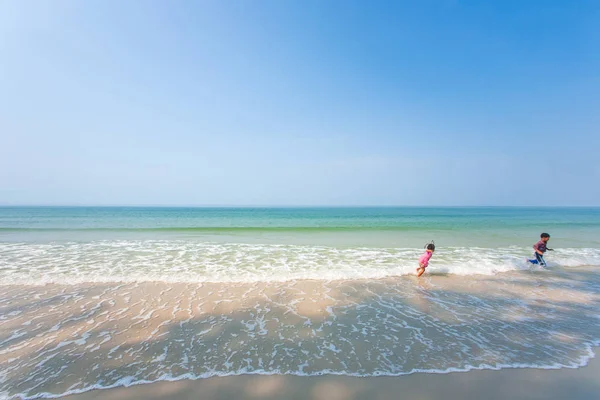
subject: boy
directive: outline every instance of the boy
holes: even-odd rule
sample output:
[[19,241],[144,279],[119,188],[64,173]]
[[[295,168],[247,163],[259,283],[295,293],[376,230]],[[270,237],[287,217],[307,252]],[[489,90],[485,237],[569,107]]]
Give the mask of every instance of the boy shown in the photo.
[[547,243],[551,236],[547,233],[542,233],[540,237],[542,239],[536,243],[533,247],[535,251],[534,255],[536,260],[528,260],[533,264],[538,264],[543,267],[545,267],[546,263],[543,256],[546,251],[552,251],[554,250],[547,247]]

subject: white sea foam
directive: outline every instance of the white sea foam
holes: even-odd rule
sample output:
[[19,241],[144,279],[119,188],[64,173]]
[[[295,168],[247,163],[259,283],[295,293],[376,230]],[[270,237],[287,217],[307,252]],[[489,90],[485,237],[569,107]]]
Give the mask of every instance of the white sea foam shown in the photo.
[[[405,375],[415,373],[440,373],[503,368],[576,368],[587,364],[596,346],[600,345],[599,286],[597,273],[584,269],[563,274],[475,277],[477,291],[469,291],[469,286],[419,286],[411,280],[286,282],[274,284],[169,284],[141,283],[117,285],[35,286],[7,289],[0,297],[0,338],[4,337],[0,359],[0,399],[55,398],[96,389],[123,387],[154,382],[249,374],[315,376],[330,374],[362,377]],[[17,306],[21,313],[1,313]],[[11,336],[9,326],[17,326],[20,330]],[[310,311],[305,305],[323,303]],[[125,298],[130,298],[131,304],[124,308]],[[461,281],[442,278],[440,282]],[[152,291],[162,296],[148,296]]]
[[[374,279],[414,273],[421,250],[401,248],[343,248],[315,246],[204,243],[172,240],[152,240],[100,241],[80,243],[0,243],[0,285],[42,285],[52,283],[64,284],[161,281],[166,282],[245,282],[282,281],[306,279],[327,280]],[[488,248],[457,247],[438,249],[430,262],[429,273],[465,275],[479,274],[486,275],[533,268],[525,259],[532,257],[531,250],[524,248]],[[558,249],[546,257],[550,267],[555,266],[575,267],[585,265],[600,266],[600,249],[580,248]]]
[[[161,382],[175,382],[185,380],[197,380],[218,377],[227,377],[247,375],[258,375],[265,376],[282,375],[280,370],[241,370],[240,371],[222,372],[214,371],[202,374],[185,373],[180,375],[164,374],[154,380],[137,379],[133,376],[124,377],[109,385],[105,385],[101,383],[96,383],[77,389],[71,390],[58,394],[46,392],[38,393],[32,396],[25,393],[19,393],[11,396],[6,392],[0,392],[0,400],[18,399],[23,400],[31,400],[43,398],[48,399],[56,399],[71,395],[80,394],[95,390],[112,389],[122,387],[128,387]],[[378,372],[370,374],[361,374],[329,370],[325,370],[313,373],[306,373],[301,370],[306,365],[300,365],[300,369],[286,374],[293,376],[310,377],[330,375],[335,376],[343,376],[364,378],[371,377],[381,377],[385,376],[392,377],[404,376],[419,373],[440,374],[459,373],[473,371],[529,368],[547,370],[555,370],[565,368],[574,369],[586,366],[591,358],[596,357],[592,348],[600,346],[600,340],[593,345],[588,345],[590,355],[581,359],[581,363],[564,365],[560,364],[546,365],[541,365],[521,363],[517,364],[505,364],[483,365],[476,366],[470,365],[460,368],[434,369],[414,369],[404,372],[391,373],[387,372]]]
[[[525,261],[532,256],[530,248],[439,247],[430,263],[428,274],[471,275],[478,291],[454,290],[452,286],[424,289],[409,279],[374,279],[413,274],[422,250],[404,248],[332,247],[318,246],[205,243],[188,240],[115,240],[61,243],[0,243],[0,285],[4,285],[0,300],[0,399],[54,398],[91,390],[156,382],[249,374],[395,376],[418,372],[435,373],[507,368],[576,368],[587,364],[600,340],[599,283],[595,269],[582,266],[600,266],[600,248],[561,248],[547,255],[549,274],[501,274],[509,271],[538,269]],[[301,302],[324,303],[319,314],[304,315]],[[76,361],[93,356],[93,364],[82,373]],[[303,279],[315,280],[312,291],[303,289]],[[105,283],[109,285],[77,285],[84,283]],[[155,287],[156,297],[146,296]],[[130,331],[136,331],[132,342]]]

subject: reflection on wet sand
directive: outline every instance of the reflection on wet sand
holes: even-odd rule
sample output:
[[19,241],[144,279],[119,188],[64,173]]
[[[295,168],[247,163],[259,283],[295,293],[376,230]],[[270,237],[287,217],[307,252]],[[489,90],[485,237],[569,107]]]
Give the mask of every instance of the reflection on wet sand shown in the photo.
[[[585,364],[600,336],[599,308],[600,279],[593,269],[580,268],[542,273],[515,272],[493,276],[430,276],[424,279],[402,277],[373,280],[318,281],[308,280],[273,283],[167,283],[161,282],[31,286],[4,286],[0,303],[0,394],[27,397],[81,392],[93,388],[124,386],[137,383],[245,374],[274,374],[309,375],[332,374],[359,376],[400,375],[418,371],[434,372],[488,368],[534,366],[546,368],[573,367]],[[277,377],[267,384],[277,386]]]

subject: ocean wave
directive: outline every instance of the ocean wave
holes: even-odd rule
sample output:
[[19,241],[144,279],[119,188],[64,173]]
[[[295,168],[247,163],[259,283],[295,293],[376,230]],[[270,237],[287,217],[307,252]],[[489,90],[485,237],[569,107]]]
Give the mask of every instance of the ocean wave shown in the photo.
[[[57,243],[0,243],[0,285],[41,285],[55,283],[65,284],[156,281],[167,282],[255,282],[301,280],[305,279],[328,280],[375,279],[413,274],[417,266],[417,260],[422,250],[403,248],[345,248],[316,246],[222,243],[211,243],[176,240],[114,240],[104,241]],[[517,270],[526,270],[533,267],[526,260],[532,256],[530,249],[517,247],[498,248],[451,247],[439,249],[432,258],[427,272],[434,274],[472,275],[477,274],[488,275]],[[600,249],[586,248],[568,248],[557,250],[546,257],[550,267],[600,266]]]

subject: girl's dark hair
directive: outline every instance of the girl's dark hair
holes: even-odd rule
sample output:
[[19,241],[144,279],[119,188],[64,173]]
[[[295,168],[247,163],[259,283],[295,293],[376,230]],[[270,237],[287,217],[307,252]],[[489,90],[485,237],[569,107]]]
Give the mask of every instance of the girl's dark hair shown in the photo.
[[548,238],[551,236],[547,233],[542,233],[540,237],[543,238]]
[[435,251],[435,246],[434,241],[432,241],[424,246],[428,250]]

